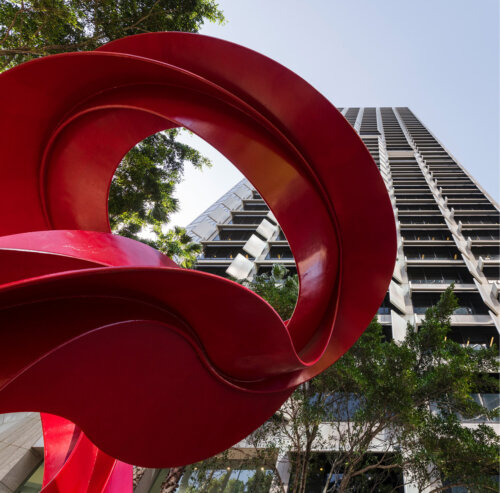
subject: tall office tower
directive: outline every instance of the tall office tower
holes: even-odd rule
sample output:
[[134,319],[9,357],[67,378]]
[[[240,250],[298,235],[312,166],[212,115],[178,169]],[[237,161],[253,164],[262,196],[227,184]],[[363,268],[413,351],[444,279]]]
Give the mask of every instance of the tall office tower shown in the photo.
[[[392,280],[385,298],[378,312],[378,320],[383,326],[386,337],[401,340],[405,338],[407,322],[418,325],[428,308],[437,302],[442,292],[453,282],[460,306],[451,317],[452,327],[449,337],[459,343],[475,347],[498,345],[500,325],[499,289],[500,285],[500,210],[498,205],[408,108],[342,108],[342,113],[359,135],[374,158],[388,191],[393,207],[397,225],[398,244],[397,259]],[[187,227],[191,235],[203,244],[203,255],[198,259],[197,270],[242,279],[268,272],[276,262],[295,272],[294,259],[285,237],[265,202],[247,180],[242,180]],[[475,393],[474,397],[487,408],[497,407],[500,402],[497,395]],[[499,422],[491,424],[500,432]],[[415,491],[409,486],[406,491]]]
[[[465,344],[490,345],[499,339],[500,321],[499,285],[500,281],[500,207],[418,119],[408,108],[342,108],[341,112],[358,133],[374,158],[386,185],[393,205],[398,235],[398,254],[392,281],[377,317],[394,339],[403,339],[408,321],[418,323],[427,308],[437,302],[442,291],[453,282],[461,306],[452,317],[452,339]],[[285,237],[265,202],[247,180],[242,180],[187,227],[191,235],[203,244],[203,254],[198,260],[197,269],[216,274],[241,279],[268,272],[273,264],[280,263],[295,271],[294,259]]]
[[[388,336],[400,341],[404,337],[407,321],[419,323],[427,307],[435,303],[444,289],[453,281],[461,307],[453,314],[451,338],[462,344],[481,346],[498,345],[500,325],[499,287],[500,283],[500,208],[408,108],[372,108],[342,108],[341,112],[358,133],[373,156],[388,189],[397,223],[398,253],[393,278],[377,316]],[[203,253],[198,260],[197,269],[215,274],[242,279],[270,271],[273,264],[281,263],[295,273],[294,259],[285,237],[265,202],[247,180],[243,180],[230,190],[187,227],[192,237],[203,244]],[[25,413],[16,415],[0,415],[0,493],[14,491],[20,483],[42,460],[39,423],[36,414]],[[137,491],[158,492],[166,471],[149,470],[142,477]],[[42,476],[39,471],[19,492],[35,491]],[[498,400],[477,393],[476,398],[487,407],[498,406]],[[240,476],[248,477],[248,470]]]

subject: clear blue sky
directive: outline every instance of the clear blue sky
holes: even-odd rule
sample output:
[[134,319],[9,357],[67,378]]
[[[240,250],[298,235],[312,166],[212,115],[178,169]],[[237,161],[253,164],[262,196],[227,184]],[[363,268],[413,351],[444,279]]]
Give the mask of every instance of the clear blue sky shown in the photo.
[[[241,44],[271,57],[299,74],[321,92],[336,106],[408,106],[498,202],[500,197],[499,130],[499,0],[493,0],[286,0],[221,0],[219,4],[227,19],[226,25],[205,24],[202,33]],[[184,212],[174,217],[174,223],[187,224],[238,180],[239,174],[231,170],[223,158],[200,144],[217,165],[207,173],[186,172],[186,184],[178,190]]]

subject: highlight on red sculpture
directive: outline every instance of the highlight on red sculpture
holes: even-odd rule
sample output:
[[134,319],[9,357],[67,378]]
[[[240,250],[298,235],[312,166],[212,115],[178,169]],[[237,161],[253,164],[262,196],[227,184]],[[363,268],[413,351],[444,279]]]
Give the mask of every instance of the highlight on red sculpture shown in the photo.
[[[243,47],[214,38],[184,33],[159,33],[134,36],[109,43],[97,51],[54,55],[26,63],[0,75],[1,122],[0,236],[0,412],[41,411],[45,442],[44,491],[131,491],[131,465],[158,467],[185,465],[207,458],[237,443],[271,416],[298,385],[330,366],[356,341],[380,306],[392,274],[396,249],[395,223],[388,194],[370,154],[342,115],[308,83],[275,61]],[[243,286],[204,272],[181,269],[170,259],[150,247],[110,233],[107,208],[108,189],[116,167],[127,151],[146,136],[177,126],[186,127],[218,149],[244,173],[267,202],[286,235],[296,261],[301,291],[293,317],[285,323],[265,301]],[[364,278],[363,294],[355,279]]]

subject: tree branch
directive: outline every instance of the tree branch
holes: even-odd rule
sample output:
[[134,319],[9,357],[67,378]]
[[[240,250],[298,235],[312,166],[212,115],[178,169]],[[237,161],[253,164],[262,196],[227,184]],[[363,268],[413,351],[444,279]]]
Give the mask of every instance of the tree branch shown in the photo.
[[21,8],[14,14],[13,19],[6,31],[0,42],[2,45],[9,35],[19,15],[25,11],[25,7],[24,2],[23,0],[21,3]]
[[136,21],[135,23],[123,29],[126,31],[131,30],[135,28],[145,20],[149,18],[152,14],[153,11],[158,4],[159,4],[160,0],[156,0],[149,10],[148,13],[141,18]]

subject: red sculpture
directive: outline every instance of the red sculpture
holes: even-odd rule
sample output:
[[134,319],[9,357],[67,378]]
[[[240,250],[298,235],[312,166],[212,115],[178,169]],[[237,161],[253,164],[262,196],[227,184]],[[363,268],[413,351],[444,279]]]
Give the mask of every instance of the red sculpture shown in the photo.
[[[381,303],[392,274],[396,249],[395,223],[387,191],[370,154],[342,115],[303,79],[267,57],[223,40],[185,33],[157,33],[130,37],[109,43],[98,51],[50,56],[17,66],[0,76],[1,138],[0,251],[0,412],[43,411],[46,458],[44,491],[95,491],[131,491],[131,464],[153,467],[186,465],[213,455],[239,442],[274,413],[300,383],[308,380],[336,361],[360,336]],[[176,126],[186,127],[217,148],[246,175],[266,200],[286,234],[296,261],[301,293],[293,317],[285,324],[268,304],[248,289],[225,279],[202,272],[180,269],[173,261],[148,246],[110,234],[107,207],[108,189],[114,172],[124,154],[145,136]]]

